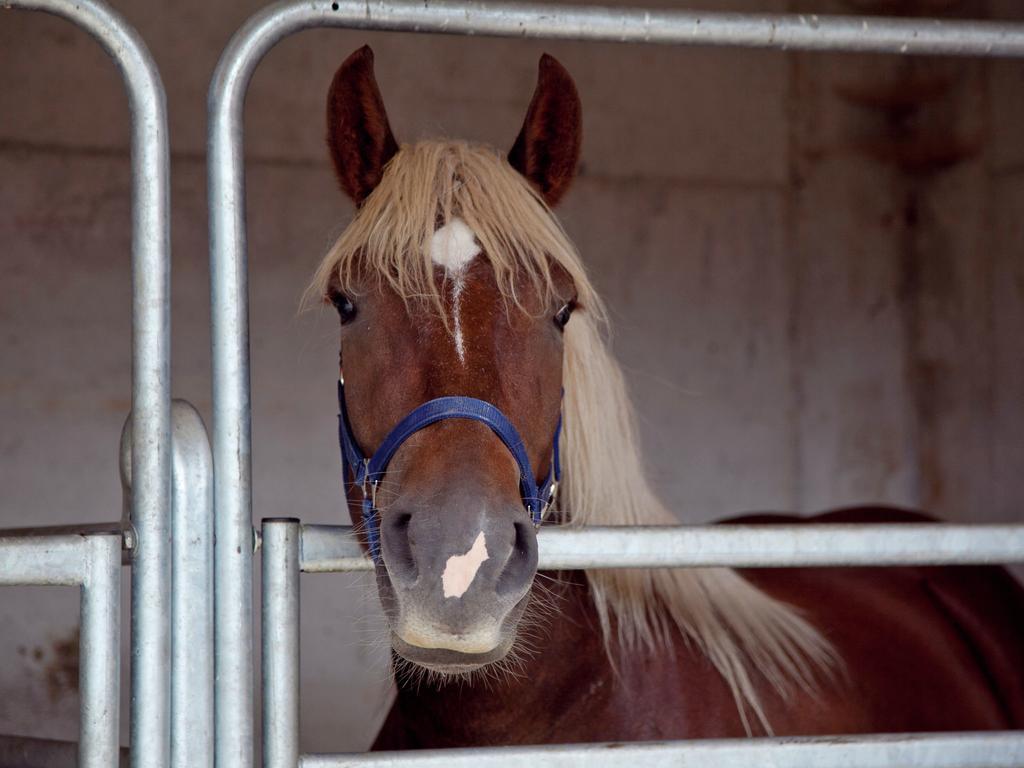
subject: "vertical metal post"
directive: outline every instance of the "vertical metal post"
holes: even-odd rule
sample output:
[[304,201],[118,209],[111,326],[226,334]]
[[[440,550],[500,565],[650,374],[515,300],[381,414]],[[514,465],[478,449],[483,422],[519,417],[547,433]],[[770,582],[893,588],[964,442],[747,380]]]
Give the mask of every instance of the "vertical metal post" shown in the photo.
[[171,662],[171,765],[175,768],[211,768],[213,761],[213,471],[208,437],[199,413],[187,401],[175,400],[172,405],[172,519]]
[[121,537],[115,533],[89,536],[86,568],[81,590],[80,681],[80,732],[78,764],[81,768],[116,768],[119,760],[120,639]]
[[299,768],[299,616],[300,612],[299,565],[300,524],[297,519],[264,519],[262,539],[262,654],[263,706],[263,755],[265,768]]
[[130,85],[132,124],[132,280],[133,284],[132,443],[133,488],[132,517],[136,538],[132,567],[131,764],[137,768],[166,768],[170,757],[170,616],[170,266],[169,147],[164,90],[154,64],[139,40],[137,59],[125,73]]
[[[208,139],[211,290],[212,369],[215,538],[215,763],[218,768],[250,768],[253,764],[253,704],[252,571],[253,545],[251,501],[251,430],[248,293],[245,235],[242,137],[240,119],[245,87],[236,87],[238,78],[247,83],[253,67],[239,74],[230,44],[215,72],[209,94],[210,121]],[[226,95],[229,120],[217,118]]]

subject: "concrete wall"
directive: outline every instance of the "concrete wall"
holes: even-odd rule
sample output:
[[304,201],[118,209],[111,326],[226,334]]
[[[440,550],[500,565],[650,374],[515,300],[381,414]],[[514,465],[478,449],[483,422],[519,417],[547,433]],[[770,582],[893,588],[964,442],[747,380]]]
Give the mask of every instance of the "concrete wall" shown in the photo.
[[[653,480],[685,520],[702,520],[754,509],[815,510],[863,501],[918,505],[955,520],[1024,520],[1024,353],[1024,64],[996,63],[419,37],[319,30],[304,33],[275,48],[254,76],[246,122],[252,306],[255,516],[295,515],[313,523],[341,520],[334,392],[336,329],[332,313],[297,315],[297,303],[313,266],[352,213],[334,185],[323,147],[322,103],[339,60],[366,41],[375,47],[382,89],[399,139],[442,134],[508,145],[519,127],[543,49],[558,55],[577,78],[586,111],[583,173],[561,212],[614,313],[617,349],[637,398]],[[118,518],[117,439],[128,403],[129,332],[127,108],[114,68],[87,37],[59,19],[0,11],[0,496],[0,525],[50,524]],[[167,85],[172,137],[174,390],[210,416],[205,162],[205,92],[217,56],[230,34],[261,3],[123,0],[116,4],[148,41]],[[386,708],[389,685],[376,600],[359,577],[303,577],[303,747],[315,751],[363,749]],[[74,593],[11,589],[0,596],[0,732],[71,738],[75,732]],[[942,0],[706,0],[689,6],[731,10],[845,12],[928,11],[952,15],[1024,18],[1018,2]]]

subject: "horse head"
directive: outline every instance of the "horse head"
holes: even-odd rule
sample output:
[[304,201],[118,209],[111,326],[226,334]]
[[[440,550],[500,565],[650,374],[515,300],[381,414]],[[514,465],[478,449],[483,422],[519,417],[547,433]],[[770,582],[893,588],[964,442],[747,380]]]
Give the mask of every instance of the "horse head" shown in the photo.
[[395,652],[411,663],[442,673],[469,672],[504,658],[514,644],[537,569],[536,526],[553,497],[561,407],[564,333],[574,308],[584,303],[577,285],[582,268],[550,210],[565,193],[576,170],[580,145],[580,104],[572,79],[557,61],[546,54],[540,62],[538,83],[521,130],[507,156],[461,142],[427,142],[401,147],[392,134],[374,74],[372,52],[366,46],[350,56],[335,74],[327,102],[328,145],[340,186],[357,206],[356,216],[320,269],[317,288],[337,309],[341,324],[341,430],[350,514],[376,564],[377,584]]

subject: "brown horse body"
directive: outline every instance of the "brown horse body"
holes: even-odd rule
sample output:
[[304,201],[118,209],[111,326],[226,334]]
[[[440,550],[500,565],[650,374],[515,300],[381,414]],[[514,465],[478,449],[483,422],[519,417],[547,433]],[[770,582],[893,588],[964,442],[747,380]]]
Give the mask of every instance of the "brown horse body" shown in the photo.
[[[552,57],[542,57],[538,85],[519,136],[507,156],[460,142],[429,142],[398,148],[373,75],[372,53],[364,48],[351,56],[336,73],[328,100],[328,140],[338,179],[359,211],[319,269],[314,288],[340,312],[347,442],[369,458],[407,415],[442,397],[473,398],[501,411],[528,457],[526,470],[492,428],[461,416],[433,422],[404,439],[374,486],[352,483],[347,494],[353,523],[364,533],[380,531],[376,579],[398,670],[398,697],[374,746],[385,749],[744,736],[749,733],[808,734],[998,729],[1024,727],[1024,593],[1006,572],[996,568],[781,569],[734,572],[727,569],[591,571],[536,576],[537,540],[521,484],[527,468],[538,485],[548,473],[562,412],[562,495],[546,522],[592,525],[664,525],[676,522],[644,481],[624,379],[601,337],[602,305],[577,254],[549,210],[568,189],[580,152],[580,103],[571,77]],[[893,522],[921,517],[895,510],[865,508],[824,516],[821,520]]]
[[[765,690],[766,714],[776,735],[798,735],[1018,729],[1024,724],[1024,590],[1002,567],[760,569],[743,574],[770,594],[800,608],[834,645],[846,668],[814,696],[796,696],[787,701]],[[619,655],[615,671],[603,647],[583,573],[551,574],[560,585],[559,609],[520,675],[498,685],[399,686],[397,698],[373,746],[382,749],[740,737],[746,735],[731,692],[704,655],[678,638],[671,653]],[[762,515],[729,522],[923,522],[922,516],[890,508],[861,508],[807,518]]]

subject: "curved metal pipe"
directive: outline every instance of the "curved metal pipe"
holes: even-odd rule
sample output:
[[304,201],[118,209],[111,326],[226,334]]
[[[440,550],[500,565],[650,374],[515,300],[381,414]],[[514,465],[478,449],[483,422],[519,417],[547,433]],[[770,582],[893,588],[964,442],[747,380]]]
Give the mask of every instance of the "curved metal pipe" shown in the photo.
[[199,412],[185,400],[174,400],[172,406],[172,514],[171,669],[170,761],[172,768],[212,768],[214,754],[213,673],[213,464],[207,433]]
[[131,118],[132,192],[132,378],[131,467],[134,480],[131,501],[131,521],[137,535],[132,560],[132,765],[166,767],[169,754],[169,717],[170,457],[170,364],[169,147],[164,88],[156,66],[140,36],[120,15],[98,0],[1,0],[0,7],[43,11],[69,20],[92,35],[119,67],[127,91]]

